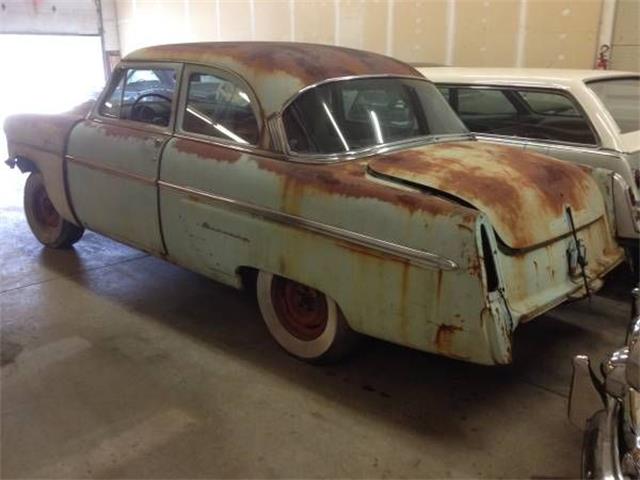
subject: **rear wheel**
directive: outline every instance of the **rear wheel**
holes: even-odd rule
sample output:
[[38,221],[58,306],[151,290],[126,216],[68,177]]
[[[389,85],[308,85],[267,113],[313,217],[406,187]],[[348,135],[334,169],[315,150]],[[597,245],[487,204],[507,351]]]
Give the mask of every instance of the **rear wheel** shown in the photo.
[[358,336],[348,325],[335,301],[321,292],[305,285],[283,277],[260,271],[257,281],[257,296],[260,309],[267,327],[274,338],[287,352],[303,360],[316,363],[325,363],[338,360],[351,351],[357,341]]
[[83,234],[84,229],[72,224],[61,217],[53,205],[47,193],[41,172],[32,172],[28,178],[24,190],[24,209],[28,223],[35,237],[44,245],[51,248],[68,248],[80,239]]

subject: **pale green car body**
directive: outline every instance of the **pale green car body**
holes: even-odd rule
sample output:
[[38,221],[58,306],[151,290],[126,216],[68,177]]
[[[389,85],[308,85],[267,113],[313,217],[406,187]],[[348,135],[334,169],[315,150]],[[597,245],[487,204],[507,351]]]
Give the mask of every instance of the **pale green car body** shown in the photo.
[[[328,80],[378,76],[422,78],[410,67],[387,57],[334,47],[287,44],[198,44],[145,48],[126,57],[120,67],[161,65],[175,70],[178,84],[191,71],[210,71],[243,84],[253,99],[260,128],[258,145],[249,146],[189,133],[182,129],[186,88],[179,87],[167,127],[104,117],[97,107],[104,98],[84,111],[49,117],[28,115],[10,117],[6,125],[10,156],[25,170],[38,170],[43,174],[52,203],[66,220],[124,242],[236,288],[242,287],[242,274],[250,269],[273,273],[315,288],[336,300],[349,326],[357,332],[421,350],[484,364],[503,364],[511,362],[512,335],[518,324],[541,314],[570,297],[585,295],[584,281],[567,258],[576,233],[588,252],[586,280],[592,290],[624,258],[609,224],[611,175],[499,146],[483,145],[463,136],[446,140],[423,138],[367,151],[322,157],[297,155],[288,149],[280,114],[298,93]],[[573,233],[564,212],[571,205],[576,227]],[[556,185],[545,185],[541,171]]]

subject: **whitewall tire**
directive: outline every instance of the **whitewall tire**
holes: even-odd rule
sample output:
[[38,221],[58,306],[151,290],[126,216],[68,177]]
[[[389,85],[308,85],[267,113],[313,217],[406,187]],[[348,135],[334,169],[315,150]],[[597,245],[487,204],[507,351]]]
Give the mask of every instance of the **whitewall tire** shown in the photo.
[[306,361],[324,363],[338,360],[351,351],[357,340],[357,334],[350,329],[335,301],[323,293],[299,283],[277,275],[261,271],[257,279],[257,297],[262,316],[269,331],[279,345],[292,355]]

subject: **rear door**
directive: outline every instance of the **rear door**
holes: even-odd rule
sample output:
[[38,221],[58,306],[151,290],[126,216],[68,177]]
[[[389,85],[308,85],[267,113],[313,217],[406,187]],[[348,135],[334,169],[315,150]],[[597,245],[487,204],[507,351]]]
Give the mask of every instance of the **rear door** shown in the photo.
[[252,90],[244,80],[228,71],[188,64],[184,70],[175,135],[167,144],[163,152],[160,179],[160,202],[163,232],[168,254],[172,261],[225,283],[235,285],[237,281],[236,268],[249,257],[253,248],[250,239],[264,237],[263,223],[254,216],[228,207],[232,203],[259,204],[277,196],[264,181],[251,160],[264,154],[258,148],[263,130],[259,104]]
[[176,86],[181,67],[176,64],[136,64],[122,64],[114,73],[112,80],[94,109],[93,114],[72,131],[67,151],[67,172],[72,203],[77,217],[88,228],[150,252],[162,254],[164,250],[159,221],[158,198],[158,179],[161,153],[173,130],[177,96]]

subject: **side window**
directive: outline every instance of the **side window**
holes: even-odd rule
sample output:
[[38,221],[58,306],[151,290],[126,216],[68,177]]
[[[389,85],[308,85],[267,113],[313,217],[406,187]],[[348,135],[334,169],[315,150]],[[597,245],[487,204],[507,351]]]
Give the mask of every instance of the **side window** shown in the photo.
[[527,112],[522,119],[522,123],[527,127],[519,134],[523,137],[560,142],[593,145],[597,143],[596,139],[587,121],[571,98],[561,93],[547,92],[531,90],[518,90],[517,94],[526,108]]
[[172,104],[176,80],[175,69],[157,68],[140,68],[123,70],[118,81],[112,88],[111,92],[99,109],[100,113],[105,116],[164,126],[168,126],[171,118]]
[[189,77],[186,107],[183,120],[182,129],[186,131],[218,138],[243,144],[257,144],[259,136],[259,130],[258,123],[252,108],[251,99],[242,87],[228,80],[211,74],[199,73],[192,73]]
[[494,115],[515,116],[517,112],[513,105],[501,90],[461,88],[457,90],[458,94],[458,111],[460,115]]
[[533,112],[544,115],[550,115],[570,117],[580,117],[580,113],[569,98],[561,94],[533,91],[519,91],[518,93],[528,105]]
[[363,122],[368,125],[372,121],[371,116],[375,115],[378,122],[388,122],[398,128],[417,129],[418,122],[412,106],[404,91],[393,89],[386,90],[378,89],[359,90],[355,88],[351,89],[345,87],[342,91],[342,103],[346,122],[354,122],[354,127]]

